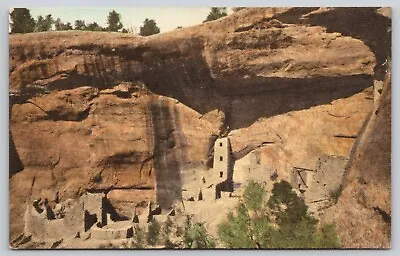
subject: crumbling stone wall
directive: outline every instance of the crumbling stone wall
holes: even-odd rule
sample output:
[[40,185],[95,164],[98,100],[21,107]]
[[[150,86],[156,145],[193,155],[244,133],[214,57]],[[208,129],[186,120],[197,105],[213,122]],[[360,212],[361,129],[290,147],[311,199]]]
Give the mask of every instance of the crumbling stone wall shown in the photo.
[[343,176],[348,159],[343,157],[331,155],[323,155],[318,160],[315,168],[310,168],[293,167],[290,177],[290,182],[293,188],[295,188],[304,199],[310,208],[311,212],[323,208],[331,200],[333,195],[341,188]]
[[261,156],[261,149],[256,149],[249,152],[244,156],[241,159],[235,160],[234,167],[234,172],[233,179],[234,183],[243,185],[244,184],[251,180],[258,182],[265,182],[270,179],[275,170],[269,166],[265,165],[262,161]]
[[28,204],[26,210],[24,217],[25,224],[24,231],[25,235],[31,235],[36,240],[42,241],[57,240],[70,236],[74,236],[91,228],[96,222],[99,226],[103,226],[107,224],[107,213],[104,207],[105,194],[101,193],[94,194],[88,193],[73,203],[71,206],[69,201],[64,205],[57,205],[64,209],[65,213],[61,218],[56,218],[52,209],[47,205],[43,206],[39,205],[35,202],[32,204]]
[[[102,193],[87,193],[81,197],[81,199],[85,213],[85,226],[88,226],[84,229],[89,229],[92,224],[99,223],[99,225],[106,225],[107,223],[107,214],[104,208],[105,206],[104,202],[105,200],[105,195]],[[91,222],[93,223],[88,223]]]
[[62,220],[65,226],[66,227],[71,230],[71,235],[75,235],[78,231],[79,232],[83,231],[84,223],[85,222],[84,217],[84,204],[80,202],[77,203],[72,205],[72,206],[66,213]]
[[24,221],[25,225],[24,230],[25,235],[32,235],[34,240],[42,241],[46,241],[59,240],[63,238],[71,236],[75,236],[78,232],[82,232],[84,223],[83,205],[80,201],[71,208],[71,210],[61,219],[49,219],[45,211],[41,212],[38,212],[33,205],[29,204],[27,207],[24,217]]
[[344,172],[347,161],[347,159],[343,157],[337,156],[329,156],[325,155],[320,157],[317,163],[316,171],[313,173],[313,177],[308,185],[308,188],[305,193],[305,197],[306,201],[311,203],[326,199],[330,197],[332,193],[339,189],[341,185]]

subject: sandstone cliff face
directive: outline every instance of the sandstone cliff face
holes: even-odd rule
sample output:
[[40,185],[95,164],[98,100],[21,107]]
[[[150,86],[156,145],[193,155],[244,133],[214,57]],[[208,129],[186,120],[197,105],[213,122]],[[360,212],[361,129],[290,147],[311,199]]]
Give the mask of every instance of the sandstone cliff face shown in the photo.
[[[85,191],[104,191],[120,214],[130,216],[133,206],[148,200],[158,200],[166,208],[181,197],[181,188],[190,167],[205,167],[209,152],[210,138],[219,134],[228,134],[231,139],[233,151],[238,152],[246,147],[262,145],[262,161],[285,179],[293,166],[312,167],[321,154],[330,154],[349,157],[356,138],[373,107],[373,95],[371,87],[374,79],[383,80],[381,66],[388,54],[387,38],[390,19],[379,14],[375,8],[348,9],[332,8],[248,8],[216,21],[167,33],[146,37],[114,33],[76,32],[52,32],[10,36],[10,146],[12,159],[10,167],[10,220],[11,238],[22,231],[21,217],[27,202],[36,197],[46,197],[53,203],[78,196]],[[356,25],[365,21],[368,16],[374,23],[372,36],[364,26],[349,26],[348,18]],[[331,19],[344,20],[338,24]]]
[[384,88],[375,110],[367,121],[366,126],[361,134],[358,142],[354,147],[354,152],[343,182],[343,192],[337,204],[326,211],[324,218],[328,221],[332,219],[337,226],[344,246],[354,248],[389,248],[391,245],[391,185],[391,77],[389,69],[384,81]]

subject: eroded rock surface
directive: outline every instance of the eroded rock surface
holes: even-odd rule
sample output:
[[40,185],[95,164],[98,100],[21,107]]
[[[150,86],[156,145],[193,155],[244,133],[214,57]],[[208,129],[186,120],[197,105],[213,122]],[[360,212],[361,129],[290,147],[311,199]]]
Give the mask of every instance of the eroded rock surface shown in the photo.
[[391,79],[390,72],[388,72],[384,81],[384,89],[375,110],[367,121],[359,140],[354,147],[354,150],[351,156],[351,161],[346,172],[343,185],[343,191],[337,205],[327,210],[325,214],[325,219],[334,221],[340,231],[340,235],[344,246],[355,248],[361,247],[368,248],[387,248],[391,246],[390,238],[391,236],[391,195],[391,86]]

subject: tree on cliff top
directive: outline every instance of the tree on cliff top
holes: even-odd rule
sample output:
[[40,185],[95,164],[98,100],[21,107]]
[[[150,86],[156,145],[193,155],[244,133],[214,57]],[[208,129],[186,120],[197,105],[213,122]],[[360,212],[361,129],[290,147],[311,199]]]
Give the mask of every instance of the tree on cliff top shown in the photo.
[[32,17],[30,13],[30,10],[26,8],[14,8],[12,12],[10,13],[11,25],[11,33],[29,33],[34,31],[35,27],[35,21]]
[[107,30],[109,31],[116,32],[123,28],[123,25],[121,21],[121,15],[114,10],[112,10],[109,14],[107,18],[107,23],[108,25]]
[[87,28],[86,24],[84,20],[75,20],[75,28],[73,29],[78,30],[86,30]]
[[140,27],[140,33],[138,33],[142,36],[149,36],[151,35],[160,33],[160,29],[155,21],[156,20],[146,18],[143,23],[143,26]]
[[47,17],[43,17],[42,15],[38,16],[35,26],[35,32],[43,32],[51,30],[52,26],[53,23],[54,25],[54,21],[51,15],[52,14],[49,14],[45,16]]
[[207,17],[203,22],[203,23],[206,22],[218,19],[222,17],[227,16],[227,8],[225,7],[212,7],[210,11],[210,12]]
[[55,30],[59,31],[66,30],[73,30],[73,28],[70,22],[64,23],[62,22],[60,18],[59,18],[54,22],[55,26]]
[[89,23],[86,28],[86,30],[93,31],[101,31],[105,30],[96,22],[92,22],[94,23]]

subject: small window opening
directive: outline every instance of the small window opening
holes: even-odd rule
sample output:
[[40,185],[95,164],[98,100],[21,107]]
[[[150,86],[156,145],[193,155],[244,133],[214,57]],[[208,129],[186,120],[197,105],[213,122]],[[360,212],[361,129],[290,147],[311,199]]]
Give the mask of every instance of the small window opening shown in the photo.
[[223,161],[223,157],[221,155],[220,157],[220,161]]
[[222,143],[221,141],[219,144],[221,148],[223,144]]
[[220,178],[224,177],[223,176],[223,172],[220,172]]

